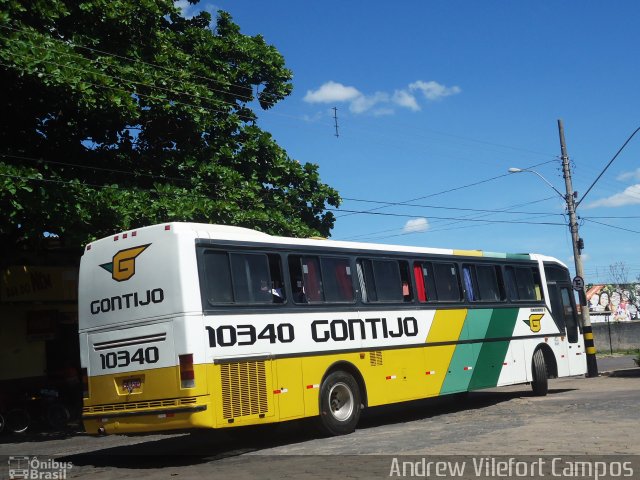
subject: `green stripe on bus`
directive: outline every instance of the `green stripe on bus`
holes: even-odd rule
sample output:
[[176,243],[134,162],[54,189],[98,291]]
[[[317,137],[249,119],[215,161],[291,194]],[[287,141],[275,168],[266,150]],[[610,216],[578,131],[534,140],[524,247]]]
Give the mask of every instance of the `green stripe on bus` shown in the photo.
[[486,257],[500,258],[502,259],[507,258],[507,254],[506,253],[492,252],[487,252],[485,251],[483,256]]
[[507,259],[519,259],[530,260],[531,258],[529,254],[515,254],[507,253],[506,256]]
[[[469,390],[496,386],[503,366],[508,349],[510,341],[505,340],[503,341],[493,341],[483,343],[476,361],[476,367],[473,372],[473,376],[469,385]],[[486,334],[486,339],[499,338],[509,338],[513,336],[519,308],[509,308],[507,309],[494,309],[490,321]]]
[[[480,343],[476,344],[463,344],[457,345],[453,355],[444,381],[442,386],[441,393],[449,393],[465,391],[468,389],[480,350]],[[492,309],[484,309],[482,310],[469,310],[466,317],[459,339],[460,341],[475,340],[484,338],[492,316]]]

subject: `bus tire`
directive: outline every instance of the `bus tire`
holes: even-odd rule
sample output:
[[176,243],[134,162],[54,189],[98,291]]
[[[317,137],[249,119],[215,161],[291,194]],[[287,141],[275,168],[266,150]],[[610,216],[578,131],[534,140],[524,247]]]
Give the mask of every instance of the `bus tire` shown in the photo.
[[353,376],[343,371],[334,371],[327,376],[323,382],[320,389],[320,408],[319,425],[322,432],[332,436],[343,435],[351,433],[354,431],[359,419],[361,411],[361,394],[357,383]]
[[26,431],[29,427],[31,422],[31,418],[29,414],[25,409],[19,408],[15,408],[6,413],[6,427],[9,432],[14,433],[22,433]]
[[537,349],[534,353],[532,359],[532,382],[531,384],[534,396],[545,396],[548,392],[548,381],[547,370],[542,349]]

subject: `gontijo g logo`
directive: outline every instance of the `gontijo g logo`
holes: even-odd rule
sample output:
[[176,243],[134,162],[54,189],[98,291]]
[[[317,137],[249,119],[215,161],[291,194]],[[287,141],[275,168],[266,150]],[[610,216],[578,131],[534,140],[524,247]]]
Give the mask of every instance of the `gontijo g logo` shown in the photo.
[[148,248],[151,244],[147,244],[118,251],[112,258],[112,262],[99,265],[112,274],[112,279],[119,282],[128,280],[135,275],[135,260],[142,252]]

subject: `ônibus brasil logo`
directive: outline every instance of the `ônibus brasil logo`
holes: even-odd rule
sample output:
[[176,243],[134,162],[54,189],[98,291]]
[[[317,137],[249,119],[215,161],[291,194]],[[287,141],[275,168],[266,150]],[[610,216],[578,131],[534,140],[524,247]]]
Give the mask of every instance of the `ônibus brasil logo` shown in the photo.
[[119,282],[128,280],[135,275],[135,261],[138,256],[152,244],[147,244],[118,251],[113,257],[110,263],[101,264],[100,267],[111,273],[113,279]]

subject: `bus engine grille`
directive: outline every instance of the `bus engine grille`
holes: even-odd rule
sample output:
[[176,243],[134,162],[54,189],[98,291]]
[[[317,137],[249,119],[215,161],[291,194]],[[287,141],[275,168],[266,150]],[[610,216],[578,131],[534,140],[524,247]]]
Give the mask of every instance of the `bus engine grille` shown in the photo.
[[221,364],[221,376],[223,407],[223,418],[228,419],[266,413],[268,412],[268,403],[266,369],[263,360],[253,362],[244,362]]
[[382,351],[371,351],[370,353],[369,351],[370,357],[370,365],[373,366],[379,366],[383,365],[383,362]]

